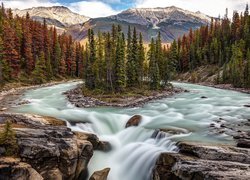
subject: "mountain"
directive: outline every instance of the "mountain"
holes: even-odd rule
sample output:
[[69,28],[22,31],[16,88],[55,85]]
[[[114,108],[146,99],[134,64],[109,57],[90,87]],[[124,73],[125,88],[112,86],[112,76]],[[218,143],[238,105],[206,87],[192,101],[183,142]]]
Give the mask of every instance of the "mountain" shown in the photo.
[[[72,26],[68,32],[73,35],[75,39],[81,40],[86,37],[88,28],[93,28],[95,32],[99,31],[107,31],[111,29],[112,24],[118,24],[122,25],[123,31],[127,32],[128,25],[135,27],[141,32],[145,38],[145,41],[149,42],[152,37],[156,37],[159,31],[162,35],[163,41],[170,42],[174,39],[188,32],[191,28],[196,29],[203,25],[208,24],[212,18],[200,12],[192,12],[173,6],[170,7],[162,8],[135,8],[124,11],[119,14],[107,17],[91,19],[82,25]],[[79,31],[81,33],[75,33]]]
[[53,25],[57,27],[59,29],[66,30],[64,29],[74,25],[82,23],[83,23],[89,20],[89,18],[85,16],[74,13],[69,9],[67,7],[61,6],[55,6],[51,7],[36,7],[22,10],[16,9],[13,10],[13,14],[21,16],[21,17],[26,16],[27,13],[29,13],[30,17],[34,20],[41,22],[43,22],[44,19],[44,17],[49,25]]

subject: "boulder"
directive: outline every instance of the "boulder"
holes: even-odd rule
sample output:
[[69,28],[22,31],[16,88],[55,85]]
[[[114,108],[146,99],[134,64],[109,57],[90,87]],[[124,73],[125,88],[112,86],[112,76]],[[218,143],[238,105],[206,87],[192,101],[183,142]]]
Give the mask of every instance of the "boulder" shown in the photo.
[[137,126],[141,123],[142,119],[142,116],[138,115],[134,115],[134,116],[130,118],[126,124],[125,128],[126,127],[127,128],[133,126]]
[[112,150],[112,147],[110,143],[106,141],[100,141],[98,144],[97,148],[96,149],[96,150],[105,151],[103,152],[108,152]]
[[201,99],[207,99],[209,97],[203,96],[202,95]]
[[78,138],[82,140],[86,140],[92,143],[94,150],[98,150],[106,152],[110,151],[112,148],[111,144],[108,142],[104,141],[100,141],[98,137],[97,136],[97,135],[89,133],[75,132]]
[[[84,139],[79,138],[79,136],[73,132],[67,127],[60,123],[60,120],[51,119],[49,120],[40,116],[38,117],[31,115],[26,115],[12,114],[14,115],[8,114],[0,115],[0,123],[4,123],[6,119],[10,119],[12,121],[14,129],[16,133],[17,141],[19,148],[19,156],[22,162],[30,165],[45,179],[51,180],[54,179],[58,180],[63,179],[69,179],[67,180],[77,179],[86,173],[88,163],[93,154],[93,147],[92,143]],[[16,126],[21,124],[24,126]],[[9,168],[12,169],[12,166]]]
[[200,180],[205,179],[238,179],[245,180],[249,179],[250,175],[250,165],[249,167],[250,159],[249,157],[250,153],[249,149],[243,149],[231,146],[209,146],[200,144],[188,143],[179,143],[178,145],[180,150],[179,153],[162,153],[158,159],[154,168],[152,176],[152,180],[168,180],[172,179],[177,180],[191,180],[196,179]]
[[22,180],[42,180],[44,179],[36,170],[32,168],[29,164],[21,162],[20,159],[16,158],[6,157],[1,157],[0,160],[0,179],[3,180],[14,180],[18,179]]
[[107,180],[108,175],[110,170],[110,168],[105,168],[105,169],[98,171],[94,172],[90,178],[89,180]]
[[239,139],[237,143],[237,147],[248,148],[250,148],[250,140],[249,139],[245,139],[241,138],[243,139]]

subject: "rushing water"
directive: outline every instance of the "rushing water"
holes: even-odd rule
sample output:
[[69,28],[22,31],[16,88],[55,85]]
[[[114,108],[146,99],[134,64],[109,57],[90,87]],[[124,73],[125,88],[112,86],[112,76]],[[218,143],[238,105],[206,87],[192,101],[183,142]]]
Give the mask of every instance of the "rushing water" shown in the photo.
[[[78,122],[76,123],[68,123],[69,127],[77,131],[85,131],[97,134],[101,140],[108,141],[112,144],[112,151],[106,152],[96,151],[89,165],[90,174],[97,170],[108,167],[112,168],[109,175],[109,180],[145,180],[150,179],[152,170],[156,160],[160,153],[169,151],[174,152],[178,151],[175,142],[183,140],[213,143],[218,143],[229,144],[233,143],[233,139],[225,134],[214,134],[209,131],[209,126],[211,122],[222,118],[233,123],[245,119],[250,119],[250,110],[243,105],[250,103],[250,96],[246,94],[230,91],[189,84],[177,83],[173,84],[191,91],[188,93],[177,94],[173,97],[151,102],[143,107],[135,108],[97,108],[83,109],[77,108],[68,103],[63,94],[61,93],[75,87],[78,83],[68,83],[39,89],[27,91],[23,99],[31,101],[30,104],[20,106],[14,109],[15,112],[32,113],[51,116],[63,119],[69,122]],[[132,127],[125,129],[125,125],[129,118],[134,114],[139,114],[143,116],[143,122],[137,127]],[[163,133],[158,133],[156,137],[154,135],[155,130],[161,128],[172,129],[181,133],[174,135]],[[200,98],[205,95],[208,98]]]

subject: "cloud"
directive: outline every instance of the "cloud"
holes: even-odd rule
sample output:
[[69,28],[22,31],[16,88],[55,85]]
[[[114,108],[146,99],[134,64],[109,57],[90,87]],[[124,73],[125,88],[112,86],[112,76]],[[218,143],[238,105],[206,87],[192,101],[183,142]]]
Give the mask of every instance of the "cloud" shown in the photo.
[[224,15],[226,7],[227,8],[229,9],[229,14],[232,15],[233,11],[233,10],[237,10],[241,11],[244,10],[246,3],[250,4],[250,0],[136,0],[135,7],[145,8],[162,7],[173,6],[173,5],[181,8],[196,12],[196,11],[200,11],[211,16],[217,17],[220,13],[220,15]]
[[[100,1],[79,1],[81,2],[70,3],[68,7],[73,11],[83,15],[85,15],[92,18],[101,17],[103,17],[116,14],[120,12],[113,9],[110,5]],[[113,2],[118,0],[112,0]]]
[[5,7],[14,9],[16,8],[20,9],[24,9],[34,7],[45,6],[43,7],[57,6],[62,4],[59,3],[54,1],[44,0],[4,0],[0,1],[3,2],[5,6]]

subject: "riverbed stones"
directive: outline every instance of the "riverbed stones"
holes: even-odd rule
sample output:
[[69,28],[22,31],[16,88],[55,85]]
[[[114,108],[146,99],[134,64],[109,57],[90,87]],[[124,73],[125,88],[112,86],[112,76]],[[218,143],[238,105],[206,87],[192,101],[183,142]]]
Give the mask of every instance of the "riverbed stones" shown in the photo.
[[[36,171],[45,179],[57,179],[55,180],[64,179],[70,180],[73,179],[77,179],[85,174],[87,170],[87,165],[89,161],[93,154],[93,146],[91,142],[81,138],[65,126],[61,125],[57,126],[54,119],[53,121],[55,125],[51,125],[51,119],[47,121],[46,118],[42,118],[41,116],[26,115],[16,114],[0,114],[0,125],[8,119],[13,123],[14,131],[15,129],[18,145],[20,150],[18,155],[21,162],[29,165]],[[15,169],[15,165],[8,167],[12,170]]]
[[181,152],[177,153],[162,153],[156,163],[156,165],[153,171],[152,180],[164,180],[179,179],[183,180],[204,179],[238,179],[245,180],[249,179],[250,175],[250,149],[244,149],[231,146],[211,146],[194,143],[179,143],[178,146]]
[[105,168],[105,169],[98,171],[94,172],[90,178],[89,180],[107,180],[108,175],[110,171],[110,168]]
[[127,128],[133,126],[137,126],[141,123],[142,119],[142,116],[140,115],[134,115],[134,116],[130,118],[126,124],[125,128],[126,127]]

